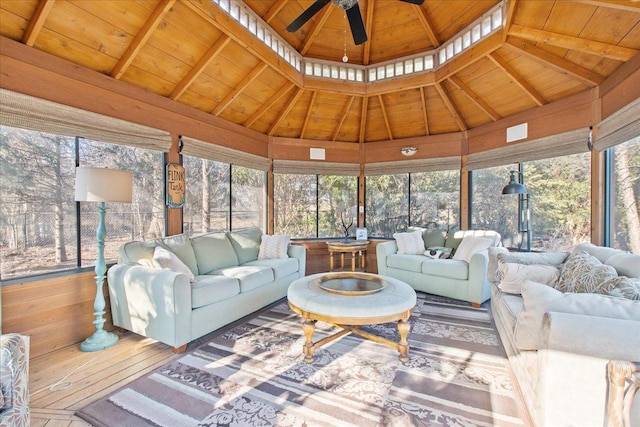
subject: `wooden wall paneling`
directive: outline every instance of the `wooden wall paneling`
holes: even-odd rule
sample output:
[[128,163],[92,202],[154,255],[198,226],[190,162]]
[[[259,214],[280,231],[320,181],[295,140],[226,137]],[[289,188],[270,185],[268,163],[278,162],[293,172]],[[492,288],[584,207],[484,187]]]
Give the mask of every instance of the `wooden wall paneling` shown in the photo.
[[[81,342],[95,331],[93,310],[96,288],[94,271],[38,280],[28,280],[23,283],[2,286],[2,333],[16,332],[31,336],[31,357],[36,357],[60,348]],[[104,330],[113,330],[108,290],[106,281],[103,290],[106,302]]]
[[270,146],[272,159],[285,160],[310,160],[310,148],[325,148],[325,161],[329,162],[348,163],[359,163],[359,145],[354,143],[349,143],[333,141],[327,141],[305,140],[289,138],[273,137]]
[[[326,242],[330,239],[320,239],[306,240],[302,239],[300,240],[294,240],[292,244],[304,246],[306,250],[306,275],[309,275],[329,271],[329,255]],[[377,264],[376,245],[387,240],[379,239],[369,239],[369,243],[366,256],[366,271],[369,273],[377,273]],[[345,255],[345,265],[350,261],[349,255]],[[335,257],[333,262],[340,262]]]
[[367,163],[374,163],[388,161],[406,160],[408,158],[401,155],[400,149],[408,146],[415,146],[419,151],[410,159],[424,159],[442,157],[459,156],[461,153],[461,146],[464,136],[460,131],[456,133],[441,135],[432,135],[420,137],[400,139],[389,141],[370,142],[364,144],[365,168]]

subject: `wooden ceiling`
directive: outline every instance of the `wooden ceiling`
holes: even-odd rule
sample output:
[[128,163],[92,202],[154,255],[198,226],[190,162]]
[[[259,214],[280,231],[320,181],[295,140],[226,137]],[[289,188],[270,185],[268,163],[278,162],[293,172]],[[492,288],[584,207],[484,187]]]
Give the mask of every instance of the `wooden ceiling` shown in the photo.
[[[464,131],[596,87],[640,50],[640,2],[604,0],[547,1],[509,0],[504,7],[502,28],[434,70],[371,83],[339,81],[307,76],[296,70],[210,0],[3,0],[0,4],[0,34],[34,48],[270,136],[361,143]],[[346,49],[350,64],[367,66],[438,49],[499,3],[495,0],[426,0],[421,7],[396,0],[358,0],[370,41],[356,47],[347,30]],[[296,33],[288,33],[285,27],[313,2],[309,0],[244,0],[244,4],[267,23],[277,35],[305,58],[340,62],[344,52],[345,22],[342,10],[330,3]]]

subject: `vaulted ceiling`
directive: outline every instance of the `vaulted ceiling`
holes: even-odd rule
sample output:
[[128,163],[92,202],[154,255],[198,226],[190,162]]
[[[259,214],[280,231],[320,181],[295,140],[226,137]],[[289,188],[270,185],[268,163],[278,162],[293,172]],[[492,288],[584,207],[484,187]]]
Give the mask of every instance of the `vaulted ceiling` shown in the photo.
[[[210,0],[3,0],[0,4],[0,35],[24,44],[267,135],[283,137],[359,143],[447,133],[470,129],[596,87],[640,50],[640,2],[604,0],[547,1],[513,0],[504,3],[493,0],[425,0],[421,6],[397,0],[358,0],[369,41],[354,46],[344,11],[330,2],[296,32],[287,32],[286,27],[314,2],[309,0],[218,0],[220,5]],[[439,52],[501,6],[500,26],[439,64]],[[418,57],[433,57],[433,67],[417,72],[414,64],[394,77],[381,77],[377,70]],[[305,71],[307,66],[338,70],[342,67],[361,71],[364,80],[315,76]],[[265,38],[279,41],[275,49],[262,42]],[[375,81],[367,81],[370,73],[377,77]],[[302,58],[297,70],[295,58]],[[348,62],[341,61],[346,52]]]

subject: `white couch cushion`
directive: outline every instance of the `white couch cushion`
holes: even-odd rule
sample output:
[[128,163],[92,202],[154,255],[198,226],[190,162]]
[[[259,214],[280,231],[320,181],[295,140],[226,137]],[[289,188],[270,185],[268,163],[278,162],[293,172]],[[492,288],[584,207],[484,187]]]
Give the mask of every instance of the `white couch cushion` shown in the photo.
[[188,277],[191,282],[194,282],[195,277],[191,270],[178,258],[178,256],[169,250],[161,246],[156,246],[154,250],[154,255],[152,260],[156,268],[164,270],[168,270],[184,274]]
[[612,255],[606,260],[605,264],[609,265],[616,269],[618,274],[624,276],[631,278],[640,278],[640,255],[636,254],[620,252]]
[[515,263],[499,262],[496,277],[499,281],[499,288],[504,292],[515,294],[520,294],[522,285],[526,280],[530,280],[548,285],[552,287],[556,286],[561,271],[556,267],[548,265],[539,264],[531,265]]
[[274,281],[274,273],[272,269],[268,267],[253,265],[243,265],[239,266],[231,267],[217,270],[211,273],[238,279],[240,287],[240,292],[247,292],[254,289],[272,282]]
[[392,254],[387,257],[387,267],[400,269],[403,270],[420,273],[422,270],[422,264],[425,260],[426,256],[422,255],[396,254]]
[[461,280],[467,280],[469,267],[468,263],[460,260],[450,259],[428,259],[422,262],[422,273],[434,276],[444,277]]
[[261,238],[261,243],[259,249],[258,258],[259,260],[272,259],[283,259],[288,258],[287,249],[291,239],[289,235],[281,235],[277,234],[271,235],[263,234]]
[[269,259],[252,261],[242,265],[247,266],[253,266],[251,265],[259,266],[268,267],[272,269],[276,280],[297,272],[299,268],[298,262],[298,258],[288,258],[284,259]]
[[225,233],[209,233],[192,237],[191,242],[197,261],[199,274],[203,275],[215,270],[227,267],[238,265],[238,259],[230,241]]
[[201,307],[230,298],[240,293],[239,281],[237,279],[218,275],[201,275],[196,277],[195,281],[191,285],[191,295],[192,309]]
[[422,233],[420,230],[416,230],[412,232],[406,232],[394,233],[393,236],[396,241],[397,247],[398,248],[397,253],[400,254],[423,254],[425,249],[424,241],[422,237]]
[[158,239],[157,240],[159,243],[167,248],[177,256],[191,271],[194,275],[198,273],[198,267],[196,258],[191,243],[189,236],[185,234],[178,234],[180,235],[175,235]]
[[546,312],[556,312],[586,314],[595,316],[634,320],[640,320],[640,302],[596,294],[584,293],[563,293],[546,285],[526,280],[522,287],[522,294],[524,309],[519,313],[515,331],[515,341],[518,348],[522,350],[536,350],[541,348],[542,344],[540,339],[543,317]]
[[490,246],[494,246],[495,241],[495,237],[487,237],[468,235],[466,235],[454,253],[453,259],[467,262],[470,262],[471,257],[476,253],[489,248]]

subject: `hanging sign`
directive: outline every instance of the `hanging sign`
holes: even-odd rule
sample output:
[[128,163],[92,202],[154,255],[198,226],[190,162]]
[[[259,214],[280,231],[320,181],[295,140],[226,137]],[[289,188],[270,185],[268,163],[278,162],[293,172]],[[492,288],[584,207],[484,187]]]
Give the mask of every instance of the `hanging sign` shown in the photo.
[[185,170],[183,166],[179,164],[170,163],[167,165],[166,184],[166,196],[167,198],[166,203],[169,208],[183,208],[185,201]]

